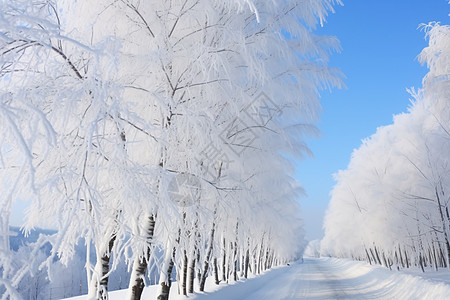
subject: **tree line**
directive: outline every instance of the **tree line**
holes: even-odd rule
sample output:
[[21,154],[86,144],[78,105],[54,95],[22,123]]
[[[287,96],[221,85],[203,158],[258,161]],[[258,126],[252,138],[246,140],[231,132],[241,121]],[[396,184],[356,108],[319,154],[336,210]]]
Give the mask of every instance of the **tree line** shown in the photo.
[[325,219],[325,236],[321,243],[321,254],[359,259],[389,267],[406,268],[416,266],[424,270],[427,266],[436,269],[450,267],[450,217],[449,212],[450,194],[450,105],[448,93],[449,87],[449,26],[431,23],[423,26],[430,45],[424,49],[419,56],[419,61],[428,66],[429,71],[423,80],[423,87],[418,90],[411,90],[412,102],[407,112],[394,116],[393,124],[379,128],[375,134],[363,141],[359,149],[354,151],[348,168],[336,174],[336,184],[332,191],[330,204]]
[[[169,1],[103,0],[94,2],[85,0],[13,0],[0,3],[0,115],[0,175],[2,188],[3,254],[0,260],[4,297],[21,298],[17,288],[23,278],[35,269],[46,270],[51,281],[53,261],[57,260],[66,265],[73,256],[75,247],[81,240],[86,246],[86,275],[91,299],[108,299],[108,277],[123,259],[130,267],[129,299],[140,299],[145,283],[145,275],[149,267],[159,273],[158,299],[168,299],[172,275],[175,268],[180,294],[193,293],[195,279],[202,292],[207,276],[214,275],[215,282],[237,280],[298,258],[304,247],[302,227],[297,199],[302,190],[294,178],[293,159],[310,153],[302,136],[315,133],[314,123],[320,111],[319,92],[323,87],[340,86],[340,72],[327,66],[327,56],[340,46],[336,38],[313,35],[312,31],[338,1],[329,0],[276,2],[240,0],[218,1],[189,0]],[[46,245],[52,245],[48,256],[38,261],[39,255],[17,263],[7,244],[10,212],[17,199],[30,199],[24,231],[40,226],[49,226],[57,230],[57,234],[40,237],[34,246],[37,251]],[[90,252],[95,252],[95,261],[91,261]]]

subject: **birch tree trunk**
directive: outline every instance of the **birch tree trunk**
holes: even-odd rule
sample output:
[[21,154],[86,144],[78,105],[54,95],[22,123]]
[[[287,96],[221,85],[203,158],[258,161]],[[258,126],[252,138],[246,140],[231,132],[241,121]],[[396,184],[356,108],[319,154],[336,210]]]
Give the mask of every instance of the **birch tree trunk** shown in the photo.
[[248,274],[249,262],[249,249],[247,249],[245,257],[244,270],[244,278],[248,278]]
[[217,258],[215,256],[213,261],[214,263],[214,268],[215,284],[218,285],[219,285],[219,274],[217,262]]
[[[442,224],[444,236],[444,240],[447,252],[447,262],[450,267],[450,244],[448,235],[448,231],[445,220],[440,197],[437,186],[435,186],[435,193],[439,210],[439,212]],[[448,216],[447,219],[448,221]]]
[[233,278],[236,283],[237,280],[238,262],[238,224],[240,223],[236,223],[236,235],[234,243],[233,262]]
[[182,295],[186,296],[187,294],[187,275],[188,263],[188,259],[187,254],[185,249],[184,252],[183,262],[182,279]]
[[[89,283],[89,298],[91,299],[108,300],[108,283],[110,267],[109,265],[111,256],[111,252],[115,242],[116,238],[116,234],[112,234],[111,238],[109,240],[108,244],[107,249],[101,250],[97,252],[97,259],[96,264],[94,268],[94,272],[91,279]],[[89,255],[89,253],[86,254]]]
[[189,293],[193,293],[194,292],[194,288],[195,270],[196,254],[196,250],[194,247],[194,251],[191,253],[190,258],[188,280],[187,292]]
[[130,279],[128,299],[133,300],[140,300],[145,285],[144,283],[144,279],[147,268],[150,255],[150,245],[153,237],[155,224],[155,220],[153,215],[147,216],[147,222],[145,230],[145,237],[148,242],[147,248],[143,257],[139,255],[136,256],[133,265],[132,273]]
[[223,249],[222,266],[222,280],[224,283],[227,279],[226,274],[226,242],[224,237],[223,240]]
[[[160,283],[159,288],[157,299],[158,300],[168,300],[171,286],[171,275],[173,268],[174,264],[174,260],[176,248],[174,246],[172,252],[167,251],[166,254],[162,268],[159,283]],[[167,248],[170,249],[170,247]]]
[[[211,231],[210,240],[210,241],[207,254],[204,263],[204,267],[203,272],[201,276],[200,287],[200,291],[204,291],[204,288],[208,272],[209,264],[211,258],[213,247],[214,239],[215,227],[215,223],[213,223]],[[215,273],[216,275],[217,277],[217,273]]]

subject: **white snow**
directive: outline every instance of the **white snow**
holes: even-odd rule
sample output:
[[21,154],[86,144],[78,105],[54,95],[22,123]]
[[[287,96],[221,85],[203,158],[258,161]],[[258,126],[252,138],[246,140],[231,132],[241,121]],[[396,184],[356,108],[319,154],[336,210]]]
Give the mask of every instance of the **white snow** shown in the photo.
[[[189,295],[188,299],[209,300],[248,300],[281,299],[406,299],[447,299],[450,294],[450,270],[444,270],[437,272],[419,273],[415,270],[403,271],[392,271],[380,266],[372,266],[362,262],[331,258],[306,258],[303,263],[299,262],[288,266],[273,269],[258,277],[228,285],[222,284],[218,288],[209,281],[208,292]],[[156,299],[157,286],[149,286],[144,291],[143,299]],[[124,299],[126,289],[110,293],[110,300],[116,300]],[[177,294],[177,286],[175,282],[172,287],[170,300],[185,299],[188,298]],[[67,299],[76,300],[85,300],[86,295]]]

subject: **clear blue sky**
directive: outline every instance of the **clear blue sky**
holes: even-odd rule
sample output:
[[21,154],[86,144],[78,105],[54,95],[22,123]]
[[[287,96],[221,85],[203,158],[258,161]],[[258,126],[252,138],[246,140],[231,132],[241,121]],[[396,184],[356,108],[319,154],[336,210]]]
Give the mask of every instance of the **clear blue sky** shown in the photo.
[[301,200],[307,240],[322,238],[322,222],[334,183],[332,174],[347,167],[353,150],[361,145],[361,140],[375,133],[377,127],[391,124],[393,115],[406,111],[411,99],[406,89],[412,87],[420,88],[422,79],[427,72],[427,68],[418,62],[417,56],[427,44],[424,32],[417,28],[420,24],[435,21],[450,25],[450,6],[447,0],[380,0],[376,1],[354,0],[343,0],[344,6],[336,7],[336,12],[328,17],[324,27],[318,29],[316,33],[337,36],[341,42],[342,52],[331,57],[330,65],[341,69],[346,76],[345,83],[348,88],[341,90],[334,90],[330,93],[326,92],[322,94],[323,113],[318,127],[322,132],[321,138],[308,140],[308,144],[314,154],[314,158],[305,160],[299,163],[297,175],[308,195]]

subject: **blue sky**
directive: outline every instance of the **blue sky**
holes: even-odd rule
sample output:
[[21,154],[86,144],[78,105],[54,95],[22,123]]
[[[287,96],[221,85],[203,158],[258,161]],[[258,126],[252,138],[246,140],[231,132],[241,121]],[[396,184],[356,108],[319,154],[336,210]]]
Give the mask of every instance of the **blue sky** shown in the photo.
[[323,134],[317,139],[308,140],[308,144],[314,154],[314,158],[301,161],[298,166],[297,175],[308,195],[301,199],[305,224],[306,236],[308,240],[321,238],[323,217],[329,201],[329,193],[334,186],[333,174],[348,165],[353,149],[358,148],[362,140],[375,132],[377,127],[392,124],[392,115],[407,111],[410,101],[407,89],[412,87],[420,88],[422,79],[427,72],[427,68],[418,62],[417,56],[427,44],[424,31],[417,28],[420,24],[435,21],[450,25],[450,6],[447,0],[380,0],[376,1],[354,0],[343,0],[344,6],[336,7],[336,12],[328,17],[324,27],[317,29],[316,33],[336,36],[341,42],[342,50],[340,54],[336,54],[331,57],[330,65],[341,69],[347,78],[345,80],[346,88],[322,93],[323,112],[321,117],[322,121],[317,124]]

